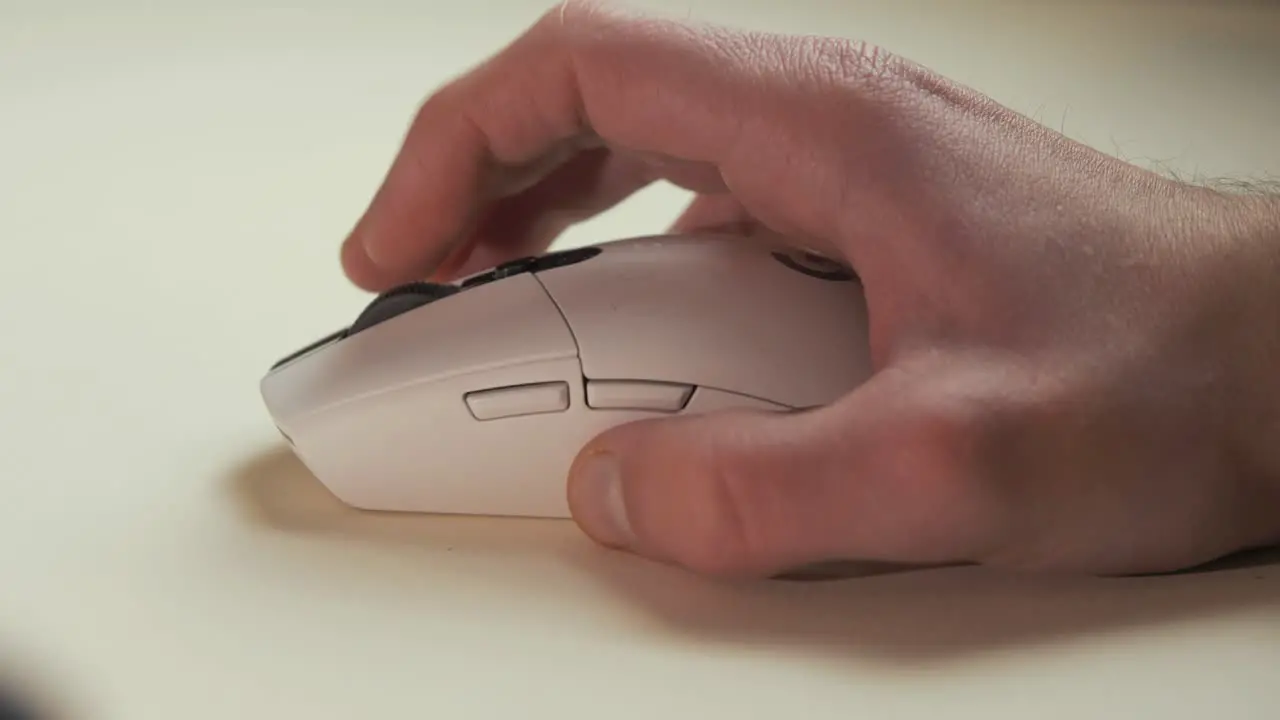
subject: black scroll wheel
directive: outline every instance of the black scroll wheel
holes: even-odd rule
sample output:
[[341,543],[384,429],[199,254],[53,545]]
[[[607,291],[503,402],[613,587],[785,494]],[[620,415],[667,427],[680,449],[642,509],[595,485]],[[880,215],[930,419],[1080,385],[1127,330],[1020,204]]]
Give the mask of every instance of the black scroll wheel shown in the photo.
[[457,286],[425,282],[415,282],[394,288],[383,293],[373,300],[361,313],[348,330],[348,335],[357,333],[409,311],[460,292]]

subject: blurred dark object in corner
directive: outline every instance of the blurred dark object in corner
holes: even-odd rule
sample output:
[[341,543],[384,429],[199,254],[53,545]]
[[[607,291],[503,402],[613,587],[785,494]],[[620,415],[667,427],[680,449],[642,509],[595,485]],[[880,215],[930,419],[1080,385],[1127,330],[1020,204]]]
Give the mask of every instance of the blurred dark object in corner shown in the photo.
[[12,688],[0,687],[0,720],[45,720],[42,716],[36,713],[33,708],[15,693]]

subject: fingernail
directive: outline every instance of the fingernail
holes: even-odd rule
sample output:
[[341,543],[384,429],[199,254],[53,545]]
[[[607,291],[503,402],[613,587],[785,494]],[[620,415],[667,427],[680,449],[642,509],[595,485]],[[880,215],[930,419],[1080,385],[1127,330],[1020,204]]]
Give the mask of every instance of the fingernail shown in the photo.
[[578,487],[580,503],[578,520],[592,537],[604,545],[620,548],[628,548],[633,544],[634,539],[623,495],[620,463],[614,455],[601,451],[592,454],[585,458],[579,470]]

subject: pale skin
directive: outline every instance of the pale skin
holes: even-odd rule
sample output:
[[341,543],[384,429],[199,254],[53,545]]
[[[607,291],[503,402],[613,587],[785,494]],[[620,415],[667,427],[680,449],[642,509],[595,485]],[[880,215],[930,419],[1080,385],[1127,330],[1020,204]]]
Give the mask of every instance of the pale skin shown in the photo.
[[342,264],[351,281],[372,292],[424,277],[446,281],[544,248],[570,224],[608,209],[660,178],[698,193],[674,229],[722,228],[770,235],[847,259],[863,281],[870,311],[874,377],[834,405],[797,414],[733,413],[639,422],[605,432],[582,450],[567,480],[570,508],[584,533],[604,545],[713,575],[764,577],[831,560],[984,564],[1015,569],[1115,574],[1176,570],[1280,539],[1280,201],[1263,193],[1229,195],[1166,178],[1090,149],[886,50],[851,40],[747,33],[614,12],[572,1],[555,8],[508,47],[425,100],[382,186],[342,247]]

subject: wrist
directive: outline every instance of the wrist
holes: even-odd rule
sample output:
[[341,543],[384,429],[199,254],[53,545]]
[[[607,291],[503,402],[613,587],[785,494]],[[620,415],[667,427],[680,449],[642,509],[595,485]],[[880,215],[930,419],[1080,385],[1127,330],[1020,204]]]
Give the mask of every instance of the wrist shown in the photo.
[[1232,248],[1231,274],[1237,277],[1235,295],[1238,311],[1223,321],[1231,324],[1235,341],[1224,345],[1231,355],[1233,425],[1238,444],[1232,449],[1241,490],[1242,528],[1246,547],[1280,543],[1280,194],[1249,193],[1218,196],[1224,204],[1227,233],[1222,246]]

